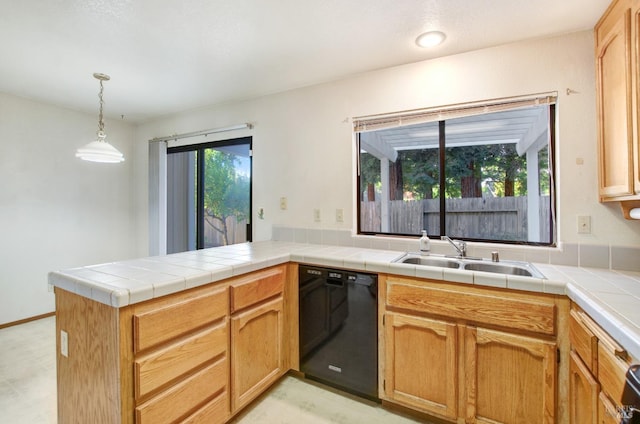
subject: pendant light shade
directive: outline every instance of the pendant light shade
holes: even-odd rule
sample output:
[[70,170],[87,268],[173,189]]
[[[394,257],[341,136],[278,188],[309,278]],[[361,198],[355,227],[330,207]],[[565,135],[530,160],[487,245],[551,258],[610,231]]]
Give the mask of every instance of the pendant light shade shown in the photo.
[[103,113],[103,83],[111,78],[107,75],[99,73],[94,73],[93,76],[100,81],[100,90],[99,95],[100,103],[98,128],[96,140],[91,142],[84,146],[76,150],[76,157],[86,161],[106,163],[117,163],[125,161],[122,153],[106,141],[106,133],[104,132]]

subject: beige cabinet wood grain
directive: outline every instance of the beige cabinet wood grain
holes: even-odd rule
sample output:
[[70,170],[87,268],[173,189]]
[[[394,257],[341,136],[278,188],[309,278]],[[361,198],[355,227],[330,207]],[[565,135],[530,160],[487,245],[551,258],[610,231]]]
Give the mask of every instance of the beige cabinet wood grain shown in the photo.
[[384,381],[385,395],[407,406],[434,413],[441,416],[455,419],[457,415],[457,396],[458,386],[457,363],[457,326],[453,323],[393,313],[387,313],[385,317],[385,351],[386,363]]
[[555,423],[556,411],[556,343],[549,341],[470,326],[465,329],[465,380],[467,392],[466,401],[466,423],[510,423],[514,424]]
[[384,332],[383,354],[384,400],[441,418],[461,423],[498,423],[521,424],[567,422],[566,401],[559,402],[558,397],[567,395],[567,389],[559,386],[559,381],[565,382],[568,377],[568,364],[562,365],[563,375],[557,362],[559,350],[568,356],[568,341],[558,341],[567,337],[569,305],[565,299],[555,296],[503,290],[389,275],[380,277]]
[[598,398],[598,424],[620,424],[622,418],[621,414],[623,410],[612,402],[607,395],[601,392]]
[[232,358],[232,408],[234,412],[248,403],[260,394],[284,373],[284,327],[283,312],[284,304],[281,296],[269,302],[234,315],[231,320]]
[[199,423],[216,424],[227,422],[232,417],[231,406],[233,401],[234,413],[260,394],[289,369],[298,363],[291,358],[297,358],[297,294],[296,265],[285,264],[120,308],[113,308],[56,287],[57,332],[64,331],[69,334],[69,357],[57,355],[58,383],[58,421],[67,423],[108,422],[127,424]]
[[232,280],[230,285],[231,313],[231,404],[233,414],[253,400],[287,371],[286,363],[286,330],[284,318],[285,305],[284,292],[287,279],[286,267],[280,266],[257,272]]
[[[624,409],[621,400],[622,393],[625,383],[625,375],[630,363],[635,362],[621,346],[603,329],[597,324],[576,304],[572,304],[570,332],[572,362],[571,367],[571,394],[569,401],[572,418],[571,424],[596,422],[602,424],[619,423]],[[589,411],[588,418],[597,415],[597,421],[585,421],[587,416],[585,411]]]
[[600,386],[580,357],[577,353],[572,352],[570,358],[570,397],[569,401],[570,409],[570,424],[596,424],[598,421],[598,406],[600,390]]
[[175,422],[188,416],[197,417],[197,412],[216,400],[218,414],[215,422],[223,423],[230,417],[229,388],[229,289],[224,286],[207,286],[133,305],[126,314],[131,314],[130,323],[133,342],[132,359],[135,413],[135,424],[149,423],[158,424]]
[[599,124],[598,135],[600,159],[600,196],[603,201],[634,194],[634,174],[633,151],[634,137],[633,122],[632,87],[631,0],[617,0],[603,17],[596,27],[596,59],[598,120]]
[[599,174],[599,195],[601,201],[620,201],[627,219],[629,207],[639,207],[640,193],[640,157],[638,104],[640,93],[640,84],[638,48],[640,44],[640,0],[614,0],[595,26],[596,85],[597,91]]

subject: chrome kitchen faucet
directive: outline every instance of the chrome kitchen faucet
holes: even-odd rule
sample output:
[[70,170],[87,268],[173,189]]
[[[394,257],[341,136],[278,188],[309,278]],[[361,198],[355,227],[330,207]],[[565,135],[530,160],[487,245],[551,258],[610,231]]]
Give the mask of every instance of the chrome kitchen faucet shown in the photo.
[[466,247],[466,242],[457,240],[453,240],[447,236],[445,235],[446,236],[441,236],[441,240],[445,240],[447,241],[454,247],[458,254],[458,257],[463,258],[467,256]]

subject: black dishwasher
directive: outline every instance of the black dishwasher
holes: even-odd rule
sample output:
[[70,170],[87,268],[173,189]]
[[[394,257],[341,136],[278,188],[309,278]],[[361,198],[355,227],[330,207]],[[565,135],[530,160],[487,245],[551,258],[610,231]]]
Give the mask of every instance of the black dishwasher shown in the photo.
[[300,347],[300,368],[306,377],[372,400],[378,401],[377,314],[377,275],[311,266],[300,265],[299,270],[299,325]]

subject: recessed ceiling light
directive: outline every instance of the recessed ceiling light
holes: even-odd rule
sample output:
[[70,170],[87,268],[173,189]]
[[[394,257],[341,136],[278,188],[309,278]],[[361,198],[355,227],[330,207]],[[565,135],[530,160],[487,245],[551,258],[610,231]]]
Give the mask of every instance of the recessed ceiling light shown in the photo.
[[430,31],[425,33],[424,33],[417,37],[416,42],[417,45],[425,48],[434,47],[442,43],[446,37],[445,33],[438,31]]

